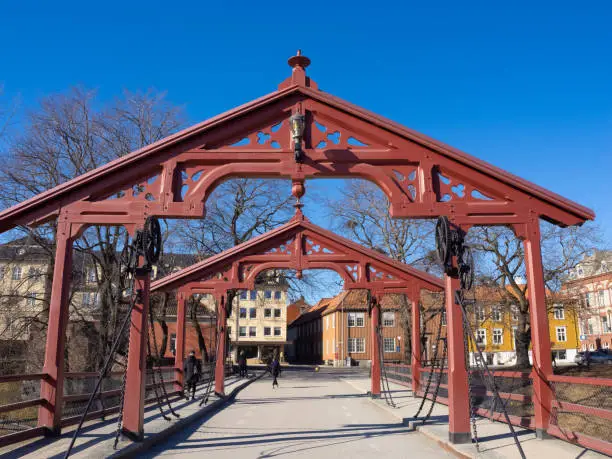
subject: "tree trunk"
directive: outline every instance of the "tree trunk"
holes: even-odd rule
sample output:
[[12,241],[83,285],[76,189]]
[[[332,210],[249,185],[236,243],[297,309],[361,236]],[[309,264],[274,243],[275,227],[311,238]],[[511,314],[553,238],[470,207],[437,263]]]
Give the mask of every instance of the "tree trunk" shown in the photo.
[[530,327],[528,321],[529,310],[525,311],[519,311],[518,326],[515,335],[515,345],[517,358],[516,363],[517,368],[526,369],[531,367],[529,360],[529,349],[531,338]]
[[197,311],[196,307],[192,306],[191,309],[191,314],[190,314],[192,326],[193,326],[196,332],[198,340],[198,345],[204,362],[209,362],[209,356],[207,350],[205,341],[202,332],[200,324],[197,318]]

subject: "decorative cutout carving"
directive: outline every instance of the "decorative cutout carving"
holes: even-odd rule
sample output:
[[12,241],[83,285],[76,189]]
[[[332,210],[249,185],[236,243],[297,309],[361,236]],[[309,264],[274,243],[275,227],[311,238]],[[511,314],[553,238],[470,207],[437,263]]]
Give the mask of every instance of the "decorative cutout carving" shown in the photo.
[[256,265],[255,263],[242,263],[240,267],[240,277],[241,281],[245,281],[248,277],[249,275]]
[[201,180],[204,175],[205,171],[201,166],[185,166],[180,172],[181,179],[180,188],[180,201],[184,201],[187,195],[194,190],[196,184]]
[[436,190],[438,202],[463,201],[473,202],[484,201],[493,201],[497,198],[487,195],[487,194],[468,183],[459,179],[453,178],[448,172],[439,170],[434,176],[434,187]]
[[[405,193],[410,202],[415,202],[417,198],[417,189],[418,185],[417,174],[417,165],[412,166],[403,166],[390,169],[392,172],[393,177],[395,181]],[[384,168],[388,170],[389,168]]]
[[290,239],[276,247],[272,248],[265,252],[267,254],[288,255],[291,255],[293,246],[294,239]]
[[335,252],[331,249],[325,246],[324,244],[309,237],[306,237],[305,240],[304,250],[306,255],[329,254],[334,254]]
[[358,269],[358,264],[354,264],[350,265],[345,265],[345,269],[349,276],[355,281],[359,280],[358,279],[359,274]]
[[232,143],[224,145],[206,145],[207,149],[221,148],[219,149],[229,148],[233,149],[242,148],[249,150],[258,149],[277,149],[279,150],[283,148],[290,149],[290,140],[289,125],[288,121],[282,121],[275,124],[255,131],[248,134],[244,137]]
[[386,272],[381,269],[370,264],[368,264],[368,272],[370,281],[380,281],[393,280],[397,280],[396,277]]
[[142,180],[135,184],[127,186],[119,191],[109,195],[105,195],[101,200],[119,200],[126,199],[140,201],[156,201],[159,199],[161,182],[159,179],[159,174],[154,174]]
[[207,276],[203,279],[204,281],[213,280],[217,280],[230,281],[231,277],[232,265],[229,265],[224,267],[216,272]]
[[356,148],[370,148],[374,147],[381,148],[389,148],[377,145],[357,133],[354,133],[343,127],[336,125],[330,120],[324,120],[315,118],[311,126],[310,133],[310,145],[316,149],[343,149],[341,150]]

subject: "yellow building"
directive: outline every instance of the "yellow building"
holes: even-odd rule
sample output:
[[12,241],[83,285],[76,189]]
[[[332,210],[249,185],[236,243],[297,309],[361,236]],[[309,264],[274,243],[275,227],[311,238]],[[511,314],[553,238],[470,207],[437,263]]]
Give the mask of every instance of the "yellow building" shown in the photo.
[[[516,305],[511,303],[507,297],[503,297],[493,289],[479,288],[476,293],[477,301],[471,319],[478,344],[488,364],[501,365],[513,365],[516,359],[515,335],[519,318],[517,312]],[[573,362],[580,345],[579,339],[578,312],[572,301],[566,301],[562,298],[556,298],[549,293],[548,315],[551,346],[554,357],[557,362]],[[471,360],[474,361],[474,344],[471,342]]]

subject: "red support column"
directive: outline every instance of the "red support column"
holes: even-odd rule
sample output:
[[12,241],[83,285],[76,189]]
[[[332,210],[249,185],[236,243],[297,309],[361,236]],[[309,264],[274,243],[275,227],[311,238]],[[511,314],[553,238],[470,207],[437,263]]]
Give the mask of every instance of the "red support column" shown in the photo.
[[226,347],[226,318],[225,295],[216,295],[217,311],[218,323],[217,321],[218,336],[216,354],[215,379],[215,393],[219,396],[225,396],[224,388]]
[[533,380],[533,393],[536,434],[537,438],[546,438],[552,406],[552,393],[547,377],[553,373],[549,330],[541,250],[539,219],[528,223],[524,237],[525,260],[528,288],[531,334],[532,338]]
[[[445,275],[445,289],[447,324],[448,360],[449,428],[449,439],[451,443],[467,443],[471,442],[469,403],[469,392],[464,347],[464,331],[462,313],[454,298],[456,292],[460,287],[458,277]],[[454,258],[452,266],[456,267],[456,262]]]
[[69,299],[72,271],[72,248],[73,238],[71,234],[71,224],[64,221],[58,222],[55,261],[49,312],[45,357],[43,372],[46,376],[41,383],[40,396],[43,401],[38,412],[38,426],[47,428],[50,435],[59,435],[61,430],[61,421],[63,398],[63,388],[65,368],[65,352],[66,330],[69,317]]
[[412,300],[411,305],[412,330],[411,339],[411,375],[413,396],[417,396],[420,387],[421,348],[420,334],[420,305],[418,301]]
[[126,381],[123,422],[123,432],[129,437],[138,441],[142,440],[144,436],[144,411],[145,391],[147,371],[146,366],[147,348],[146,343],[148,331],[147,315],[149,307],[150,275],[148,271],[137,270],[135,278],[135,288],[139,296],[133,309],[131,317],[127,377]]
[[175,390],[183,392],[184,388],[184,369],[185,353],[186,313],[186,304],[187,300],[185,292],[179,291],[177,295],[177,313],[175,355]]
[[380,350],[378,336],[378,329],[380,322],[380,307],[377,301],[372,305],[371,316],[371,347],[372,357],[371,380],[371,398],[379,398],[381,393],[381,371]]

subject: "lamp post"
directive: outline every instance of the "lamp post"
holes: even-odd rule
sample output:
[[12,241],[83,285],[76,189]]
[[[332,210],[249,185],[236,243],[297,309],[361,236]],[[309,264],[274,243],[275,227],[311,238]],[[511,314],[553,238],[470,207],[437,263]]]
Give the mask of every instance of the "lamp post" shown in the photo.
[[302,143],[303,135],[305,128],[305,116],[299,112],[295,112],[290,118],[290,126],[291,134],[293,139],[294,147],[294,155],[296,163],[303,163],[303,156]]

